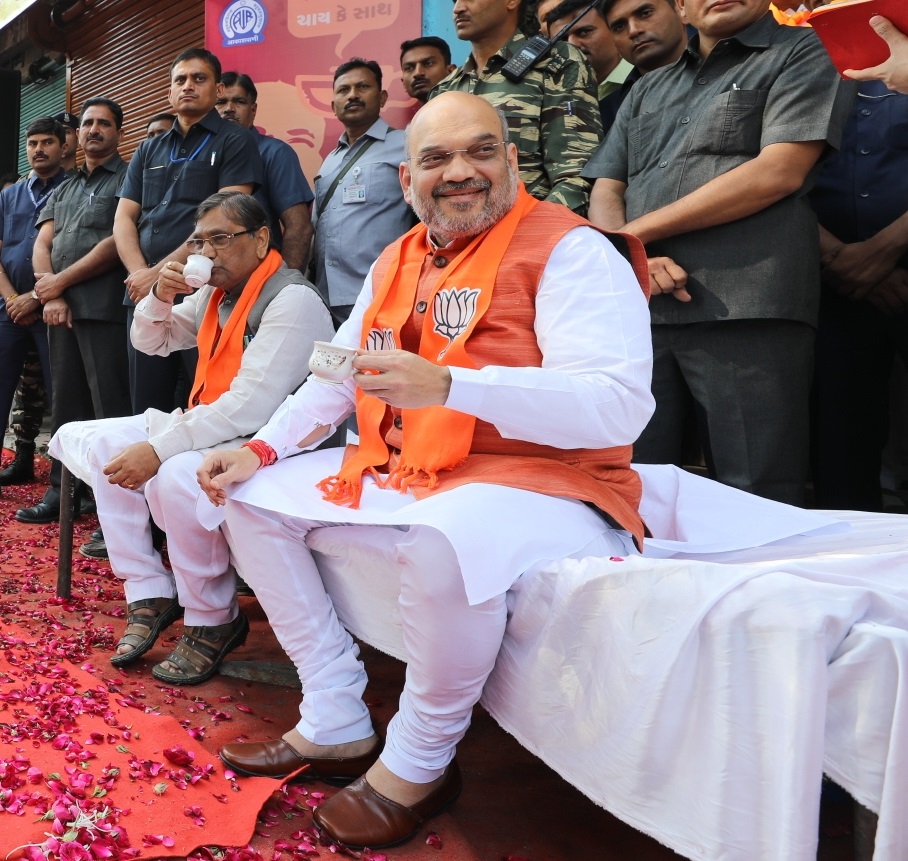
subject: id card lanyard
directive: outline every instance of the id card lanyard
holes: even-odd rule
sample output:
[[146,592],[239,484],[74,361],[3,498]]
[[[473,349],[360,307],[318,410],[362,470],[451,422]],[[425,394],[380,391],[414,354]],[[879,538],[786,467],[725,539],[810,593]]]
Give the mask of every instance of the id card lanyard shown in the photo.
[[[339,184],[356,163],[377,140],[370,137],[362,146],[356,154],[349,160],[345,166],[335,177],[328,189],[325,195],[317,206],[316,211],[316,217],[320,216],[335,192]],[[365,199],[364,188],[360,186],[363,190],[363,200]],[[358,178],[356,173],[354,177]]]

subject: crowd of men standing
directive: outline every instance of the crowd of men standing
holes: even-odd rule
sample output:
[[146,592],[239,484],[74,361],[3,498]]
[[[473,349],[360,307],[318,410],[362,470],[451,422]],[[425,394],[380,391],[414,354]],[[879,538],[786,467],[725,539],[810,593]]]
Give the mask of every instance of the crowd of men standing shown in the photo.
[[[888,430],[889,378],[896,354],[908,359],[908,243],[904,127],[908,98],[873,82],[856,86],[840,79],[811,30],[778,26],[764,0],[742,0],[728,8],[697,0],[542,0],[532,9],[543,34],[567,33],[518,75],[509,66],[527,48],[527,0],[455,0],[453,14],[457,36],[471,45],[466,63],[456,68],[444,40],[426,36],[401,45],[401,78],[418,104],[451,89],[480,95],[504,111],[522,179],[531,196],[565,205],[602,228],[630,233],[644,241],[649,255],[657,411],[634,450],[637,461],[679,463],[702,455],[711,477],[777,500],[802,504],[811,475],[818,506],[880,509],[880,461]],[[31,174],[0,195],[0,415],[8,416],[17,384],[28,408],[14,417],[18,457],[0,473],[3,485],[29,479],[42,403],[35,371],[40,367],[56,430],[65,422],[186,408],[195,371],[195,350],[152,357],[135,348],[128,336],[136,304],[149,294],[166,261],[185,262],[196,206],[216,191],[253,193],[267,214],[272,241],[290,267],[308,274],[338,326],[348,317],[369,269],[384,248],[416,223],[397,180],[406,138],[381,117],[387,96],[377,62],[353,57],[334,71],[333,111],[345,129],[310,185],[291,147],[255,130],[257,91],[248,74],[222,71],[213,53],[193,48],[178,55],[170,71],[171,114],[156,115],[128,166],[118,153],[124,115],[115,101],[89,98],[79,114],[36,120],[25,131]],[[59,515],[58,465],[41,503],[16,513],[23,522],[49,522]],[[76,168],[76,139],[84,157]]]

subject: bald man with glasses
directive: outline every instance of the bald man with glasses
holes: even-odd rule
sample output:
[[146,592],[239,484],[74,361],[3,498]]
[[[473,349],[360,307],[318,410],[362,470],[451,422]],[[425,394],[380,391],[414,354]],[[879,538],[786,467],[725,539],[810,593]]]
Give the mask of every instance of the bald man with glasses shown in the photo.
[[[330,340],[334,330],[328,310],[312,286],[296,270],[288,268],[272,245],[265,212],[253,197],[239,192],[219,192],[206,199],[196,210],[195,229],[186,243],[186,254],[202,254],[213,262],[209,283],[195,292],[185,283],[182,261],[166,261],[150,293],[138,304],[131,331],[132,345],[148,355],[168,355],[173,351],[199,346],[199,361],[187,411],[168,413],[152,409],[137,417],[65,424],[50,442],[53,453],[70,466],[87,464],[113,572],[124,581],[128,624],[110,661],[116,666],[131,664],[152,648],[159,634],[185,611],[185,633],[171,653],[151,670],[155,677],[171,685],[196,684],[212,676],[226,654],[244,642],[249,624],[239,609],[227,543],[219,530],[208,531],[196,518],[196,472],[205,450],[215,446],[237,447],[302,383],[315,340]],[[153,542],[149,514],[166,533],[172,572],[165,568]]]

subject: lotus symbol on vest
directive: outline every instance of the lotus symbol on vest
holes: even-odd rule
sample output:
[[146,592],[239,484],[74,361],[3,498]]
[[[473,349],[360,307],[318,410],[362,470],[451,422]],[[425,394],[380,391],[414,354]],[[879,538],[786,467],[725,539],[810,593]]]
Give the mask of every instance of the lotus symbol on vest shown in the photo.
[[434,331],[443,337],[452,342],[467,329],[475,314],[477,299],[480,293],[479,289],[461,288],[449,288],[438,292],[435,297],[433,307]]
[[365,341],[365,349],[368,351],[397,350],[396,340],[393,329],[389,328],[380,329],[374,328],[369,331]]

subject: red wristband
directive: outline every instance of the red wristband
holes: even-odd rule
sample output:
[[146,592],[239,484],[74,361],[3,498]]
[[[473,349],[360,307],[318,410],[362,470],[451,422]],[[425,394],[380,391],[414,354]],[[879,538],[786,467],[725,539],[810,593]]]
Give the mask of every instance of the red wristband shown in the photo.
[[254,439],[244,443],[242,447],[250,448],[259,458],[261,466],[266,466],[274,464],[277,460],[277,453],[269,444],[261,440]]

